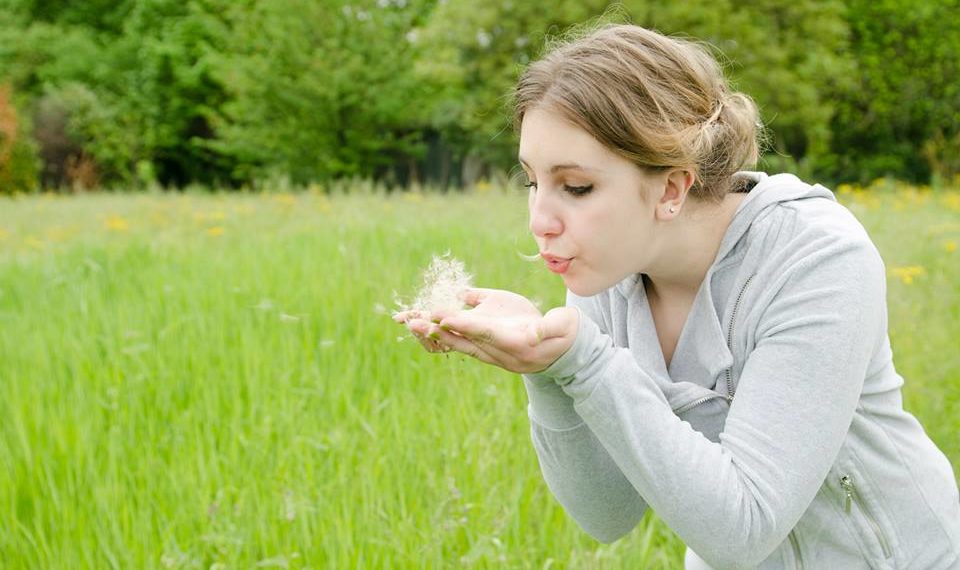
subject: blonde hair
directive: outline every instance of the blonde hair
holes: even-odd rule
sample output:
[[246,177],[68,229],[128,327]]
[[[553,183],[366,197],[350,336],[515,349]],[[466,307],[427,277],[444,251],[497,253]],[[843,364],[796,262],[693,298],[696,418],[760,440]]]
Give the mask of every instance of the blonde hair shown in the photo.
[[692,168],[696,178],[690,194],[697,198],[717,201],[733,189],[733,173],[756,164],[759,153],[759,118],[756,106],[749,96],[731,90],[716,60],[706,49],[695,43],[665,36],[638,26],[618,24],[604,26],[583,37],[554,46],[546,55],[526,68],[515,89],[514,126],[518,131],[524,115],[530,109],[541,107],[557,112],[584,130],[613,151],[642,168],[657,170],[677,167]]

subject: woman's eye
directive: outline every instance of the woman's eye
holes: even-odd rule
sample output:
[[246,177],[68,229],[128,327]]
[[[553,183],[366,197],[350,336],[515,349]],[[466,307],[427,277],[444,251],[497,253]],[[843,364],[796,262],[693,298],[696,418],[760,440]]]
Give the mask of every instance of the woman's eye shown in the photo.
[[593,184],[583,186],[576,186],[564,185],[564,190],[569,193],[575,196],[583,196],[589,193],[593,190]]

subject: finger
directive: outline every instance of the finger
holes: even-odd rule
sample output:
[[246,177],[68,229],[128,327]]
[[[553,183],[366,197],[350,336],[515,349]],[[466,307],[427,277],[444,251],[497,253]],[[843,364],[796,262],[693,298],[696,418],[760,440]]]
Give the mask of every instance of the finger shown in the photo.
[[455,332],[460,335],[468,338],[476,344],[485,345],[483,346],[494,344],[497,340],[497,336],[494,332],[492,324],[489,319],[474,316],[469,314],[469,312],[461,312],[445,318],[439,323],[439,328],[448,332]]
[[554,308],[545,314],[529,332],[528,337],[528,341],[531,346],[535,346],[546,340],[559,337],[564,337],[575,331],[578,324],[578,313],[568,307]]
[[410,320],[416,318],[422,318],[423,316],[422,311],[416,310],[406,310],[402,311],[398,311],[392,315],[393,320],[399,323],[405,323]]
[[467,338],[449,332],[436,327],[430,334],[429,338],[451,349],[481,361],[488,364],[498,364],[498,359],[491,355],[489,348],[478,345]]
[[419,317],[408,320],[405,324],[410,331],[410,332],[417,336],[426,337],[431,332],[431,328],[435,325],[429,321]]
[[497,290],[484,288],[468,288],[463,294],[463,300],[466,305],[473,307],[478,305],[485,300],[488,295]]
[[420,320],[417,324],[416,328],[409,326],[408,327],[412,335],[424,349],[431,353],[444,352],[448,352],[452,349],[440,342],[435,337],[431,337],[420,331],[428,330],[429,324],[424,325],[424,321]]

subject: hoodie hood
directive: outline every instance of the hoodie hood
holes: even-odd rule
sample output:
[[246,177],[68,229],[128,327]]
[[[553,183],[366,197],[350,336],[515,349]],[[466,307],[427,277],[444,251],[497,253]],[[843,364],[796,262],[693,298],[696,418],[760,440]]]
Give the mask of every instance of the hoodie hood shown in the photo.
[[[754,184],[746,198],[738,207],[722,240],[714,261],[706,276],[708,280],[717,263],[727,257],[751,226],[753,222],[770,208],[784,202],[817,198],[826,198],[832,201],[836,201],[834,194],[826,188],[818,184],[810,185],[791,174],[783,174],[769,175],[764,172],[740,171],[733,176],[739,180],[745,179]],[[634,289],[642,282],[640,273],[625,278],[614,287],[625,297],[629,297]]]
[[713,265],[726,257],[756,219],[768,209],[781,203],[812,198],[826,198],[836,202],[834,194],[826,188],[818,184],[810,185],[791,174],[779,174],[770,176],[762,172],[741,171],[734,176],[738,179],[746,179],[754,184],[747,197],[739,206],[725,234]]

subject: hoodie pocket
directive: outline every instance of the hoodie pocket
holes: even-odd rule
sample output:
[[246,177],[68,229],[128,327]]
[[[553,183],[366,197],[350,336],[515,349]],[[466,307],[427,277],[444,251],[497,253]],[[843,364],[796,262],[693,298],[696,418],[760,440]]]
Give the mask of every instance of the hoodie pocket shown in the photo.
[[836,491],[836,498],[841,515],[846,523],[858,538],[867,560],[872,560],[880,567],[886,567],[893,562],[896,535],[891,531],[890,520],[883,508],[882,497],[872,486],[870,480],[860,467],[855,455],[850,455],[847,461],[840,462],[830,475],[830,484]]
[[893,554],[890,542],[884,529],[875,513],[875,507],[871,506],[864,496],[863,486],[859,479],[849,472],[843,472],[839,477],[839,483],[842,493],[843,508],[846,516],[861,519],[857,525],[861,530],[861,536],[866,529],[867,539],[878,545],[884,559],[890,559]]
[[803,570],[804,568],[803,558],[798,537],[797,536],[795,530],[791,530],[788,536],[789,551],[792,557],[793,563],[792,565],[785,563],[785,568],[793,568],[797,570]]

